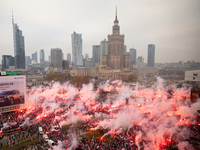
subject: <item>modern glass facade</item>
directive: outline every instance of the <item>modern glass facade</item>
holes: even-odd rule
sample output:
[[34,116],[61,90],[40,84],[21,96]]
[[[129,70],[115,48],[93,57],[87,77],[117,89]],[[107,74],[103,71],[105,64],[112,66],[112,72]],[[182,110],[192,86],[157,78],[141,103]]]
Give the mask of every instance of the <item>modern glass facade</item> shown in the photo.
[[15,69],[25,69],[25,51],[24,40],[24,36],[22,36],[22,32],[17,25],[16,23],[15,25],[13,20],[13,33],[14,45],[14,49],[15,65]]
[[92,53],[93,57],[92,60],[94,64],[97,63],[99,63],[100,53],[100,45],[93,45],[92,49]]
[[130,51],[130,65],[135,65],[136,64],[136,60],[137,54],[136,56],[137,52],[136,54],[136,49],[131,48]]
[[72,54],[73,60],[72,58],[73,62],[73,68],[83,67],[83,63],[82,52],[82,34],[78,34],[75,32],[73,32],[72,36],[71,34],[72,42]]
[[25,58],[26,66],[31,64],[31,60],[30,56],[25,56]]
[[70,65],[71,63],[71,54],[67,54],[67,59],[69,62]]
[[2,55],[2,68],[5,69],[9,69],[9,66],[15,66],[15,61],[14,57],[13,57],[10,55]]
[[44,64],[45,58],[45,53],[43,49],[41,49],[40,52],[40,64]]
[[54,48],[52,49],[51,50],[51,66],[54,68],[62,68],[62,50],[59,48]]
[[147,66],[150,67],[154,67],[155,59],[155,45],[153,44],[149,44],[148,47],[148,59]]
[[32,60],[34,60],[34,62],[37,62],[37,50],[36,52],[32,54]]
[[102,42],[101,40],[100,47],[100,55],[98,56],[100,56],[99,60],[99,64],[102,64],[102,55],[107,55],[108,53],[108,40],[107,42],[105,38]]

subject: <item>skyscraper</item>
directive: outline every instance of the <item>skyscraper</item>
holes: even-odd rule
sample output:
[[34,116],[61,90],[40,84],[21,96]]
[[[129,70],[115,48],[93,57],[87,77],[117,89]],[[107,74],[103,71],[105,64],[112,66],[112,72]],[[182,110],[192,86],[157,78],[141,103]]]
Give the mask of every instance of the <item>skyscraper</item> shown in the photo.
[[67,60],[62,60],[62,66],[63,70],[68,70],[69,68],[69,61]]
[[136,58],[137,54],[136,56],[137,52],[136,54],[136,49],[132,48],[130,50],[130,65],[135,65],[136,63]]
[[127,47],[128,46],[124,45],[124,55],[127,55]]
[[5,69],[9,69],[9,66],[15,66],[15,61],[14,57],[13,57],[10,55],[2,55],[2,68]]
[[62,50],[59,48],[54,48],[52,49],[51,50],[51,66],[54,68],[62,68]]
[[32,62],[37,62],[37,50],[36,52],[32,54]]
[[101,61],[102,59],[102,65],[106,65],[111,69],[119,69],[121,70],[125,68],[129,68],[130,64],[130,55],[124,55],[124,35],[120,35],[120,28],[118,24],[117,13],[117,7],[116,10],[116,14],[114,22],[113,31],[112,35],[108,35],[108,53],[107,55],[103,55]]
[[25,56],[25,58],[26,66],[31,64],[31,60],[30,56]]
[[137,59],[137,63],[144,63],[144,58],[141,56],[140,55]]
[[93,54],[92,60],[94,65],[96,64],[94,63],[99,63],[100,55],[100,45],[93,45],[92,50],[92,56]]
[[72,58],[73,62],[73,68],[75,68],[82,67],[83,65],[82,50],[82,35],[80,34],[75,33],[77,32],[73,32],[72,36],[71,34],[72,42],[72,54],[73,60]]
[[155,45],[153,44],[149,44],[148,47],[148,57],[147,66],[150,67],[154,67],[155,59]]
[[40,52],[40,64],[43,64],[45,60],[45,54],[43,49],[41,49]]
[[25,69],[25,51],[24,40],[24,36],[22,36],[22,32],[19,28],[17,24],[14,24],[14,19],[12,15],[13,34],[14,45],[14,49],[15,65],[15,69]]
[[86,52],[85,57],[86,61],[89,57],[89,56]]
[[69,62],[70,65],[71,63],[71,54],[67,54],[67,59]]
[[108,53],[108,40],[107,42],[105,38],[104,40],[100,42],[100,53],[99,58],[100,56],[99,60],[99,64],[103,65],[102,64],[102,55],[107,55]]

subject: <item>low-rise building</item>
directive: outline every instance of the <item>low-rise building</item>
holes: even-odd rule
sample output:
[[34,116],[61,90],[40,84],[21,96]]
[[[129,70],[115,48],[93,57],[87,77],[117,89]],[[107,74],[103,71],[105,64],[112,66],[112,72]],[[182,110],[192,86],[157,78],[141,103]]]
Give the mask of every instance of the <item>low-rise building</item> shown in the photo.
[[33,86],[48,85],[48,81],[46,80],[44,80],[43,76],[26,76],[26,86],[30,87]]
[[190,71],[185,71],[185,81],[189,81],[200,82],[200,70],[194,70]]

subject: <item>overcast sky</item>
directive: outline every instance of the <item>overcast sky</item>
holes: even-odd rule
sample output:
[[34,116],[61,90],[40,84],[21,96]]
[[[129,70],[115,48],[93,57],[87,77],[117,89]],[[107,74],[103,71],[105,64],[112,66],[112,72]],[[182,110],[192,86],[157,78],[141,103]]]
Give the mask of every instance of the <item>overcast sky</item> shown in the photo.
[[90,58],[92,55],[92,45],[99,45],[102,40],[107,39],[108,34],[112,34],[112,28],[115,17],[115,9],[117,5],[118,18],[120,27],[120,33],[125,35],[125,45],[127,45],[127,52],[131,48],[137,49],[137,56],[143,56],[146,63],[147,61],[147,48],[148,44],[155,44],[155,62],[159,63],[184,61],[193,61],[200,62],[200,0],[31,0],[0,0],[0,60],[2,59],[2,55],[14,55],[12,20],[12,8],[14,15],[14,22],[17,23],[25,38],[25,56],[31,56],[36,50],[38,54],[38,62],[40,49],[44,49],[45,53],[45,58],[48,59],[51,48],[61,48],[64,54],[64,58],[67,59],[67,53],[72,53],[71,39],[71,35],[74,31],[77,33],[82,34],[83,42],[83,54],[88,53]]

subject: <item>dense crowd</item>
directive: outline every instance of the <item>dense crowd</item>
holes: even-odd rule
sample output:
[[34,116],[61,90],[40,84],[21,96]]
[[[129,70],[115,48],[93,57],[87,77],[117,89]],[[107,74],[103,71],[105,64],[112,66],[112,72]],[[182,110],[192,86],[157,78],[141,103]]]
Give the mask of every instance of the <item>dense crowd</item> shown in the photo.
[[[6,143],[8,146],[12,146],[20,142],[21,139],[28,140],[33,140],[34,134],[38,133],[38,127],[42,127],[43,131],[48,135],[49,139],[53,140],[57,145],[59,141],[65,141],[63,147],[68,148],[72,145],[73,149],[82,150],[86,150],[97,149],[102,150],[106,149],[110,150],[115,149],[129,149],[133,150],[137,149],[139,144],[141,150],[147,142],[144,141],[141,143],[136,143],[135,136],[135,132],[142,131],[142,130],[139,126],[135,126],[135,130],[119,133],[113,133],[111,141],[105,141],[104,138],[96,140],[94,135],[91,139],[81,138],[81,134],[86,133],[91,131],[90,129],[95,127],[95,119],[86,122],[82,122],[79,128],[75,128],[72,126],[68,131],[64,132],[60,131],[59,133],[52,132],[52,123],[56,124],[54,120],[55,115],[52,113],[31,125],[19,126],[23,124],[24,118],[19,118],[19,116],[23,116],[25,112],[21,111],[13,111],[15,112],[6,113],[1,117],[2,137],[7,139]],[[195,127],[193,126],[190,133],[191,140],[189,141],[195,149],[200,149],[200,140],[198,143],[198,139],[200,139],[200,136],[196,130],[195,132]],[[41,136],[40,143],[41,144],[31,145],[30,144],[29,148],[34,149],[44,149],[49,147]],[[175,149],[176,142],[172,142],[168,145],[160,146],[164,149]],[[72,143],[71,144],[73,135],[79,136],[78,143],[73,148]],[[31,113],[27,116],[32,120],[36,117],[35,113]],[[109,131],[105,129],[102,129],[103,135]],[[0,148],[2,147],[3,143],[0,143]],[[23,147],[22,147],[24,150],[28,148]],[[141,135],[145,137],[145,134]],[[37,111],[38,113],[41,111]]]
[[[145,89],[139,88],[136,93],[128,95],[132,89],[124,89],[123,98],[121,94],[122,88],[121,86],[114,89],[114,93],[105,94],[111,87],[103,90],[105,97],[103,98],[110,100],[106,103],[96,101],[97,96],[92,99],[91,97],[101,91],[86,90],[83,92],[74,89],[70,96],[71,85],[69,89],[63,90],[63,88],[53,88],[45,90],[40,90],[34,89],[28,94],[34,102],[36,97],[38,102],[25,109],[3,114],[0,118],[2,139],[0,141],[0,148],[3,144],[7,144],[10,147],[15,145],[23,140],[32,141],[36,138],[37,144],[21,147],[23,149],[56,149],[89,150],[97,149],[102,150],[112,150],[116,149],[133,150],[149,148],[154,149],[169,150],[178,149],[178,147],[183,147],[186,149],[200,149],[200,138],[199,131],[192,122],[194,121],[194,117],[182,117],[178,110],[190,110],[191,105],[187,105],[187,92],[181,91],[182,93],[175,94],[169,98],[166,91],[158,91],[156,94],[155,90]],[[119,97],[117,104],[114,100]],[[41,127],[42,133],[38,132]],[[49,136],[46,139],[44,135]],[[94,93],[87,94],[92,91]],[[49,142],[53,140],[53,144]],[[183,114],[186,116],[189,114]]]

